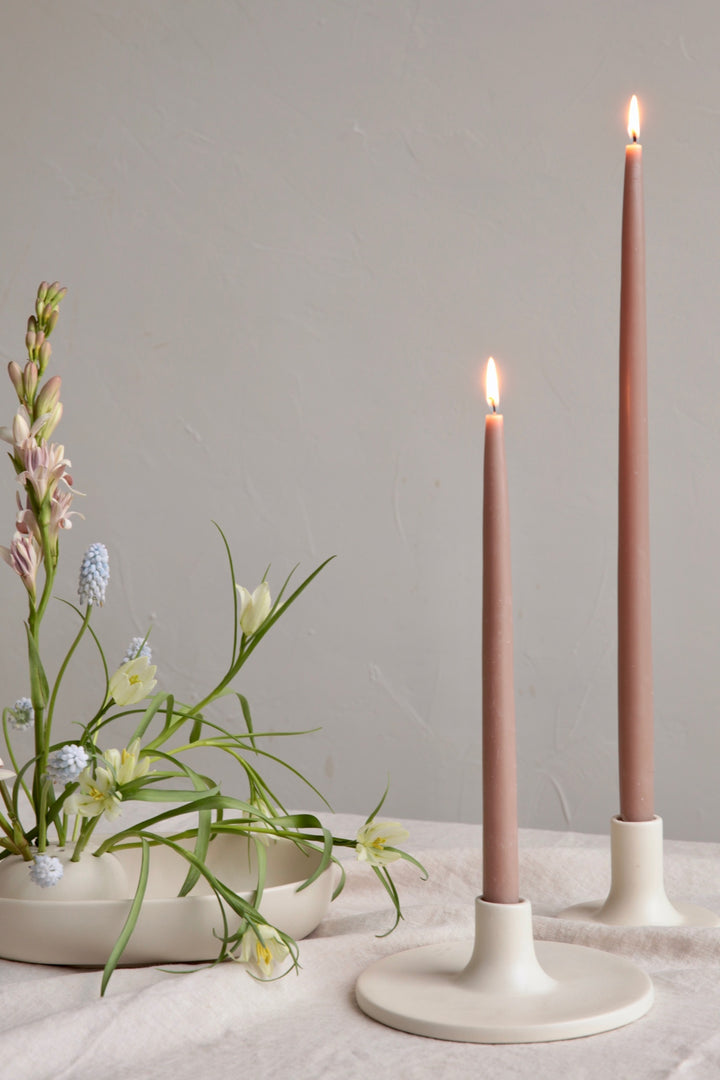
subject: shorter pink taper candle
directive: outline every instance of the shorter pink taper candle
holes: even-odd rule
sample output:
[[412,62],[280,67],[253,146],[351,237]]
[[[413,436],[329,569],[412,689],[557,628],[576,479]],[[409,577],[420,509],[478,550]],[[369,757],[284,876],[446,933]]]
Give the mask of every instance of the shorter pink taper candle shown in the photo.
[[513,662],[512,589],[508,491],[505,457],[503,416],[496,412],[499,399],[495,363],[490,357],[487,374],[487,399],[494,412],[486,417],[484,453],[483,528],[483,640],[482,644],[483,732],[483,900],[494,903],[518,903],[519,897],[516,755]]

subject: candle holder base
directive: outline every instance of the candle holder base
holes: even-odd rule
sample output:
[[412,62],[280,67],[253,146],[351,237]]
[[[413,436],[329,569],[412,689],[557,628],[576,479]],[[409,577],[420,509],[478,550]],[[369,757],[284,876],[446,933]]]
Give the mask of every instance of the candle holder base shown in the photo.
[[583,946],[533,941],[531,904],[524,899],[515,904],[496,904],[476,899],[476,933],[473,941],[432,944],[385,957],[364,970],[355,987],[358,1004],[367,1015],[393,1028],[418,1035],[472,1043],[515,1043],[544,1042],[585,1036],[615,1029],[642,1017],[653,1004],[653,988],[649,976],[626,959]]
[[578,904],[559,913],[559,918],[598,922],[613,925],[636,926],[675,926],[712,927],[720,925],[720,917],[711,911],[693,904],[671,902],[665,892],[663,876],[663,820],[656,816],[649,822],[626,822],[615,816],[611,822],[611,886],[607,899]]

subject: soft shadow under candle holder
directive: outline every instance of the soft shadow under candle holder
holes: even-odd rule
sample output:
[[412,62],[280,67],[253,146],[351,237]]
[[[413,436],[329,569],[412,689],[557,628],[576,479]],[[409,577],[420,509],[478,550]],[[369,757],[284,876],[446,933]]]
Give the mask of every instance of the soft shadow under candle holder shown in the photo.
[[720,925],[720,917],[710,910],[688,903],[671,901],[665,893],[663,867],[663,825],[661,817],[655,816],[652,820],[643,822],[627,822],[616,816],[611,821],[610,841],[611,849],[611,887],[606,899],[577,904],[559,913],[560,918],[627,926],[671,926],[712,927]]
[[356,985],[357,1002],[367,1015],[393,1028],[418,1035],[465,1042],[486,1043],[514,1043],[543,1042],[592,1035],[625,1025],[646,1014],[653,1002],[653,988],[649,976],[626,959],[591,948],[557,942],[533,941],[531,904],[525,899],[513,904],[490,903],[479,897],[475,902],[475,941],[431,944],[389,956],[373,963],[361,974]]

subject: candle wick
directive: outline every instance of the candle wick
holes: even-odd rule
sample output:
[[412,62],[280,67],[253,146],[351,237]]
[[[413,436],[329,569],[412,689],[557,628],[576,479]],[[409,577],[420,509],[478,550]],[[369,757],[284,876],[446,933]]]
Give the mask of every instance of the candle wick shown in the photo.
[[491,399],[492,409],[494,415],[496,412],[496,405],[495,401]]
[[637,144],[637,134],[634,133],[633,136],[633,144]]

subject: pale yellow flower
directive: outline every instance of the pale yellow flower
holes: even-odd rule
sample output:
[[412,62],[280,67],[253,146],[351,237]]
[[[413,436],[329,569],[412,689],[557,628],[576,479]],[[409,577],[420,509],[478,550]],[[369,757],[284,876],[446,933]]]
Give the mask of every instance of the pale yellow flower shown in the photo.
[[381,866],[398,859],[402,856],[397,851],[388,851],[387,847],[398,847],[407,840],[409,833],[399,822],[382,822],[372,821],[362,826],[358,831],[356,839],[356,851],[358,860]]
[[149,757],[140,757],[140,740],[136,739],[124,750],[111,749],[101,754],[106,765],[98,765],[93,774],[93,766],[88,766],[78,777],[79,787],[67,798],[64,809],[69,813],[85,817],[94,817],[104,813],[111,820],[117,818],[121,812],[122,793],[119,789],[133,780],[146,775],[149,769],[150,761]]
[[136,738],[124,750],[110,749],[104,753],[103,757],[114,774],[118,786],[124,785],[135,779],[142,777],[147,774],[151,760],[147,757],[140,757],[140,740]]
[[239,618],[241,628],[244,634],[250,636],[258,630],[269,614],[272,607],[272,602],[268,583],[264,580],[251,594],[243,586],[235,585],[240,595],[241,603]]
[[235,957],[239,962],[246,963],[255,974],[263,978],[271,977],[276,966],[284,961],[289,953],[288,947],[275,928],[267,924],[255,930],[249,926],[241,938],[239,954]]
[[64,809],[67,813],[87,817],[95,817],[105,813],[110,820],[117,818],[121,811],[121,795],[118,791],[115,779],[111,772],[102,766],[98,766],[93,774],[92,766],[88,766],[80,775],[78,779],[79,787],[69,796],[64,805]]
[[155,674],[157,669],[156,665],[152,665],[147,657],[142,655],[121,665],[110,678],[107,701],[111,698],[120,706],[135,704],[147,697],[156,685]]

